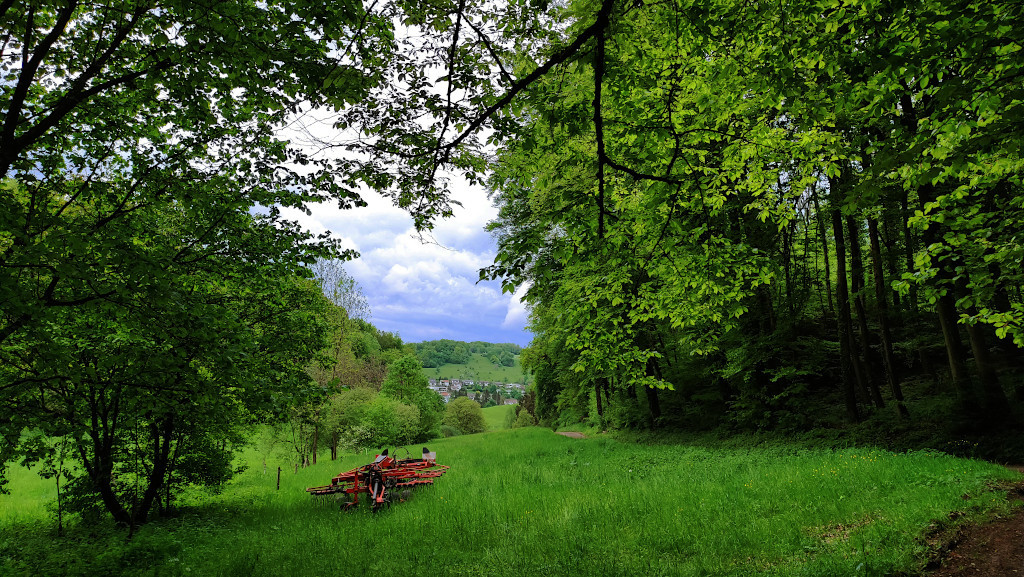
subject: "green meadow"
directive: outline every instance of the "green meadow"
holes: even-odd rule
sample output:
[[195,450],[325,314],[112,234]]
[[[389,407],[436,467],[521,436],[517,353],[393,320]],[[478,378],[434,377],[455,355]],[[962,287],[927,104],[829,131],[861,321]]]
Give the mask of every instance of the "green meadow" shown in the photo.
[[503,366],[492,363],[479,353],[472,353],[467,364],[447,364],[434,368],[423,368],[423,374],[430,379],[469,379],[477,381],[483,381],[509,383],[524,383],[524,377],[519,355],[514,357],[515,361],[512,367]]
[[484,408],[482,410],[486,426],[488,431],[493,431],[505,428],[510,414],[514,415],[514,406],[500,405]]
[[369,462],[371,454],[349,455],[300,470],[285,469],[276,491],[276,462],[264,473],[261,456],[254,450],[242,455],[250,468],[216,493],[190,493],[176,516],[157,520],[141,528],[129,543],[124,532],[99,524],[77,524],[58,537],[50,507],[53,486],[24,471],[12,479],[13,494],[0,497],[0,575],[309,576],[331,575],[496,576],[548,575],[669,576],[722,575],[830,576],[916,574],[931,548],[928,538],[949,525],[1006,511],[1005,493],[995,488],[1019,476],[993,464],[927,452],[897,454],[871,449],[813,450],[780,446],[744,449],[711,449],[679,445],[637,445],[603,437],[570,440],[541,427],[497,431],[435,441],[429,445],[451,469],[433,485],[412,491],[409,500],[372,515],[366,506],[344,513],[329,499],[312,500],[302,489],[327,483],[333,474]]

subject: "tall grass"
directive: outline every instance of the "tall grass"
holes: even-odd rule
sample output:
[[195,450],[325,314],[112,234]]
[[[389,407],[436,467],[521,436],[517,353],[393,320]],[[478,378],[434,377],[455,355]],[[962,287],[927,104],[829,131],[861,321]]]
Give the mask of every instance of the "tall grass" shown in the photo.
[[13,493],[6,495],[0,494],[0,525],[38,520],[46,517],[48,513],[48,505],[56,499],[57,491],[56,481],[52,479],[48,480],[40,478],[36,471],[38,467],[30,469],[12,464],[7,471],[10,487],[14,489]]
[[[354,575],[373,574],[449,576],[464,575],[879,575],[917,571],[927,547],[921,537],[936,525],[964,513],[975,516],[1005,506],[1005,495],[988,487],[1016,475],[992,464],[927,453],[895,454],[872,450],[706,449],[682,446],[638,446],[603,438],[579,440],[560,437],[543,428],[526,428],[444,439],[428,445],[451,470],[433,486],[415,490],[408,501],[374,515],[365,508],[343,514],[329,501],[311,501],[302,488],[326,483],[333,474],[370,461],[371,455],[351,456],[282,475],[281,491],[275,490],[276,468],[264,475],[255,452],[246,456],[255,466],[230,484],[220,495],[196,495],[181,516],[149,524],[137,536],[141,553],[123,552],[126,573],[172,575]],[[14,549],[20,545],[48,557],[31,535],[21,540],[9,537],[0,550],[0,575],[39,574],[53,569],[53,562],[27,560]],[[101,565],[81,564],[81,575]],[[10,522],[0,520],[0,528],[9,536]],[[58,549],[69,537],[52,542]]]

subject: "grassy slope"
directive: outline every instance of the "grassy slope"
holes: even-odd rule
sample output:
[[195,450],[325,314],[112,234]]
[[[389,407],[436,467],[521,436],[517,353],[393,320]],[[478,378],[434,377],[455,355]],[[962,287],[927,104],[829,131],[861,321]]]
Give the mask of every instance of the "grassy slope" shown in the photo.
[[513,367],[498,366],[490,362],[480,354],[474,353],[471,357],[469,363],[464,365],[446,364],[437,368],[423,368],[423,374],[431,379],[469,379],[477,381],[486,381],[508,383],[523,383],[523,374],[518,355],[514,357],[515,363]]
[[255,466],[229,485],[221,495],[202,498],[177,518],[158,521],[143,528],[129,546],[121,534],[80,527],[71,537],[53,538],[50,524],[12,527],[0,518],[0,575],[109,573],[115,567],[126,574],[256,576],[271,575],[387,574],[422,576],[475,575],[821,575],[887,574],[918,569],[923,550],[919,538],[935,519],[949,519],[951,511],[979,511],[1001,506],[1005,496],[985,490],[987,482],[1015,477],[1000,466],[925,453],[895,454],[869,450],[709,449],[681,446],[644,446],[620,443],[609,438],[569,439],[540,428],[505,430],[435,441],[428,445],[451,470],[432,487],[417,489],[410,500],[374,516],[365,509],[341,514],[330,502],[312,504],[302,488],[326,483],[334,473],[370,461],[371,455],[352,456],[283,475],[281,491],[274,491],[275,474],[263,474],[255,450],[248,457]]
[[505,405],[495,406],[482,409],[487,427],[488,431],[499,430],[505,428],[507,416],[510,412],[514,411],[514,407]]

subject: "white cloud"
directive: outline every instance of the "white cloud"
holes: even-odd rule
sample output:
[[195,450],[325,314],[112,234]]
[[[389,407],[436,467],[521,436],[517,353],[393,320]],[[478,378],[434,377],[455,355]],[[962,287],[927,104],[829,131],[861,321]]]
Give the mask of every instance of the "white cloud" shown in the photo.
[[517,289],[509,298],[507,306],[507,311],[501,326],[506,329],[521,329],[526,326],[528,319],[528,310],[526,304],[523,300],[529,287],[527,283]]
[[316,234],[328,230],[344,241],[344,247],[359,250],[362,257],[346,264],[346,269],[359,283],[368,299],[374,324],[383,330],[396,331],[408,342],[444,338],[527,344],[531,336],[524,331],[526,319],[525,309],[516,296],[503,294],[497,282],[477,283],[479,269],[492,263],[496,251],[493,240],[482,227],[498,214],[482,190],[457,181],[452,186],[453,198],[464,205],[454,207],[452,218],[437,222],[433,231],[425,237],[416,234],[408,214],[375,193],[366,193],[367,207],[342,210],[331,204],[311,206],[312,216],[293,210],[284,214]]

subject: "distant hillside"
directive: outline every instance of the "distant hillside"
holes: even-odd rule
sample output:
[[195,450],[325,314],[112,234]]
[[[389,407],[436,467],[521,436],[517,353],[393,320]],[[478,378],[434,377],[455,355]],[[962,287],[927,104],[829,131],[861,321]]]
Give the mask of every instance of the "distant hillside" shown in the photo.
[[465,342],[444,339],[440,340],[408,344],[424,367],[423,374],[432,379],[468,379],[478,381],[494,381],[506,383],[524,383],[524,378],[519,359],[522,347],[509,343],[496,344],[478,341],[472,342]]
[[468,379],[476,381],[487,381],[509,383],[525,383],[519,356],[515,356],[511,367],[499,365],[492,362],[479,353],[474,353],[469,356],[468,362],[464,364],[457,364],[447,363],[438,367],[424,368],[422,373],[430,379]]
[[521,347],[511,343],[504,343],[498,344],[479,341],[469,342],[457,341],[446,339],[431,341],[426,341],[409,345],[425,368],[436,368],[448,364],[469,364],[473,355],[480,355],[495,365],[514,367],[514,358],[521,353]]

